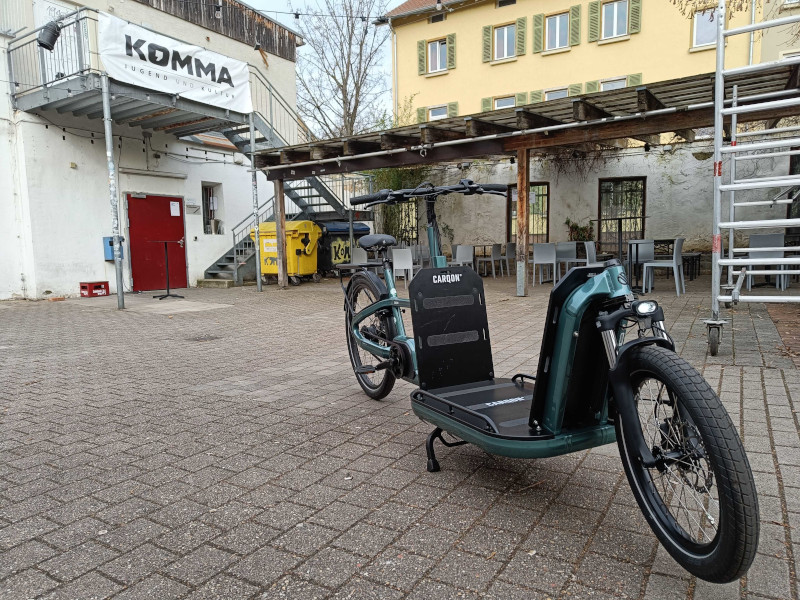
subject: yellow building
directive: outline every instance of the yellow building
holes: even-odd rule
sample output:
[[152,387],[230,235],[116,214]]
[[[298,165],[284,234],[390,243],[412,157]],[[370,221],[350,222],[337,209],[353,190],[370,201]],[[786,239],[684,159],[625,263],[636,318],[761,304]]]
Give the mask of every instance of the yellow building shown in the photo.
[[[573,0],[470,0],[466,1],[409,0],[386,15],[392,34],[394,112],[402,116],[409,101],[414,110],[404,120],[426,121],[508,107],[715,71],[716,26],[713,9],[683,14],[670,0],[601,0],[577,2]],[[749,64],[751,45],[746,34],[728,40],[727,67]],[[727,28],[751,23],[751,11],[746,9],[731,16]],[[760,38],[752,41],[756,63],[760,53]],[[789,3],[797,6],[796,0],[770,0]]]

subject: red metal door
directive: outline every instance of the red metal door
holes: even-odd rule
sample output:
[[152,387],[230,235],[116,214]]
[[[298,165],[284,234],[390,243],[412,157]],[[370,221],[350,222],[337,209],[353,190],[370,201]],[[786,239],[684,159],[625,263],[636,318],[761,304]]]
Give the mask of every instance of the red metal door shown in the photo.
[[166,270],[165,241],[169,260],[169,276],[170,288],[187,288],[187,272],[183,204],[180,198],[159,196],[134,197],[128,194],[129,241],[133,282],[133,291],[161,290],[166,288]]

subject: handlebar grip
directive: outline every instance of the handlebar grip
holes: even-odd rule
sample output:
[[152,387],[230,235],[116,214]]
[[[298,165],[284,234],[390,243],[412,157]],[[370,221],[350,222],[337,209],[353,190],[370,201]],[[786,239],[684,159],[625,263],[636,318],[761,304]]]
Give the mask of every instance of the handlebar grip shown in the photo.
[[361,205],[382,200],[388,197],[390,190],[382,190],[376,193],[357,196],[352,197],[350,201],[351,205]]
[[504,184],[480,184],[480,188],[485,191],[507,192],[508,186]]

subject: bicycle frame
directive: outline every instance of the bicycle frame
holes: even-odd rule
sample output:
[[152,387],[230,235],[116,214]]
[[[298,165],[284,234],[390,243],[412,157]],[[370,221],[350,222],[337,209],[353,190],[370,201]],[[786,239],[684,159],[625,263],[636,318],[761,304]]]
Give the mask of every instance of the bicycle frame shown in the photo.
[[[405,371],[413,373],[413,377],[401,377],[407,381],[418,384],[417,362],[414,339],[406,334],[402,316],[402,310],[410,307],[410,299],[398,297],[391,261],[385,256],[383,261],[384,275],[384,280],[388,295],[355,314],[351,322],[352,334],[357,345],[364,350],[384,360],[388,360],[392,355],[391,346],[381,345],[364,337],[360,330],[361,323],[380,311],[390,310],[392,315],[393,331],[392,342],[405,345],[409,352],[412,363]],[[434,207],[436,198],[427,200],[429,222],[426,228],[431,257],[431,267],[446,267],[446,257],[442,255],[439,240],[438,226]]]

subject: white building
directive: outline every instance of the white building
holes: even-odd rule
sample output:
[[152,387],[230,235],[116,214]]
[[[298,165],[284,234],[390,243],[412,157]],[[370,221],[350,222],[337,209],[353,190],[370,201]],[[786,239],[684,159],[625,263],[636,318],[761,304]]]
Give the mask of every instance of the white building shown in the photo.
[[[205,276],[233,276],[233,255],[219,261],[252,228],[253,198],[249,154],[249,124],[252,113],[256,128],[256,148],[297,143],[303,132],[295,113],[295,51],[302,41],[297,34],[236,0],[196,0],[189,4],[159,0],[84,0],[80,5],[63,0],[2,0],[0,15],[0,179],[4,184],[0,193],[0,299],[79,295],[79,282],[109,281],[111,294],[115,292],[115,263],[106,259],[103,237],[112,236],[112,210],[103,123],[102,73],[109,73],[116,191],[124,258],[125,290],[163,289],[166,274],[164,241],[169,254],[171,287],[193,285]],[[61,30],[52,52],[36,43],[42,27],[57,20]],[[258,202],[263,219],[271,213],[272,185],[258,175]],[[318,193],[286,191],[297,205],[312,213],[311,200],[300,196]]]

